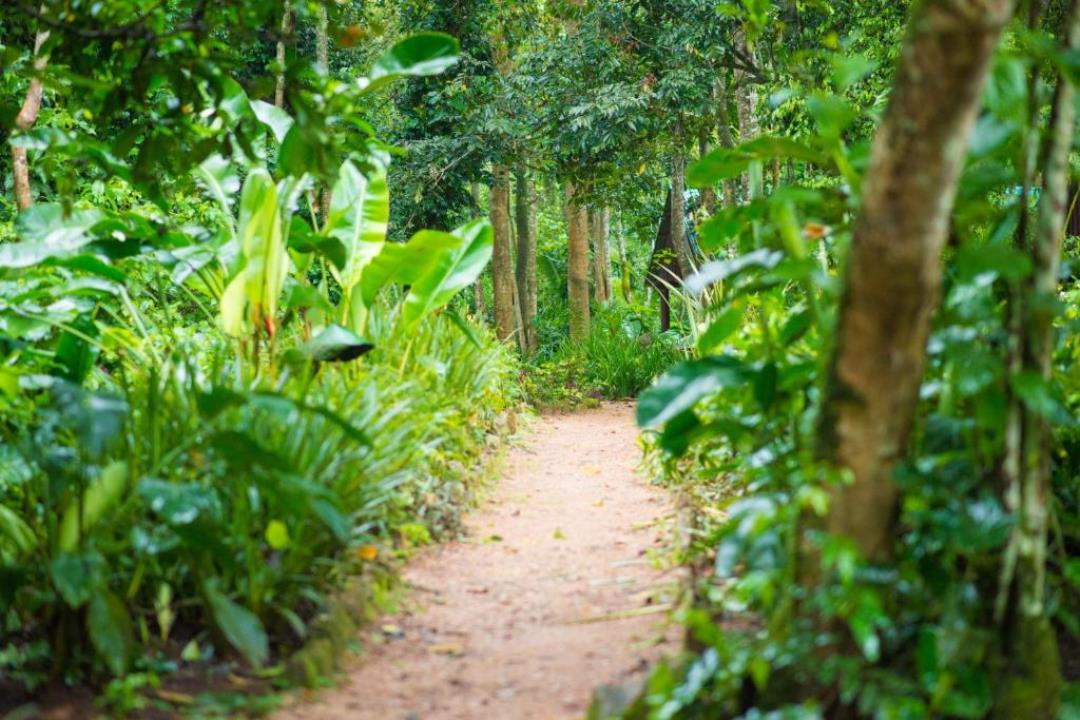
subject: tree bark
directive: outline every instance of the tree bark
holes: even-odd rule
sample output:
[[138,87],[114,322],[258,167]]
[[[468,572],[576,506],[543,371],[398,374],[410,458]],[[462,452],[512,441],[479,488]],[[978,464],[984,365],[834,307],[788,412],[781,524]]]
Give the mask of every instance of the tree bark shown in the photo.
[[[715,213],[717,201],[717,197],[715,189],[711,186],[702,189],[701,195],[703,208],[707,217],[711,217]],[[700,131],[699,138],[699,158],[704,158],[710,151],[708,131],[704,128]]]
[[294,30],[294,18],[291,5],[286,4],[283,11],[280,27],[280,32],[276,48],[276,61],[278,68],[275,91],[274,104],[280,108],[284,108],[286,84],[287,43],[291,40]]
[[829,532],[850,537],[865,558],[886,558],[891,551],[898,496],[892,473],[908,442],[922,376],[931,318],[937,306],[942,269],[940,259],[962,165],[993,52],[1013,8],[1013,0],[924,0],[914,9],[889,103],[875,138],[863,187],[862,208],[855,222],[833,353],[830,360],[818,437],[818,452],[824,461],[849,473],[850,484],[834,488],[826,521]]
[[[21,131],[28,131],[34,126],[40,111],[43,95],[43,84],[41,75],[47,65],[48,56],[41,53],[42,47],[49,37],[49,31],[40,31],[35,34],[34,49],[33,73],[22,105],[15,119],[15,126]],[[33,197],[30,184],[28,155],[25,147],[12,147],[12,161],[13,181],[16,206],[21,210],[29,209],[33,204]]]
[[589,246],[587,209],[577,201],[578,189],[573,182],[567,181],[565,190],[568,243],[568,291],[570,311],[569,336],[572,343],[580,343],[586,340],[590,331]]
[[492,269],[494,296],[495,330],[499,340],[506,341],[514,335],[514,277],[509,210],[509,172],[506,166],[498,165],[493,168],[493,182],[490,195],[490,218],[493,230],[493,244]]
[[671,199],[671,224],[672,244],[676,254],[676,259],[681,279],[685,279],[692,273],[695,264],[694,257],[686,232],[685,219],[685,183],[686,161],[683,147],[681,141],[682,136],[680,131],[677,135],[679,144],[675,149],[672,160]]
[[619,255],[620,277],[620,288],[624,301],[629,305],[632,301],[632,283],[626,250],[626,246],[621,213],[617,219],[616,232],[615,232]]
[[593,255],[593,274],[594,292],[597,302],[603,304],[611,300],[610,264],[608,244],[610,209],[606,207],[590,212],[590,228],[592,237]]
[[[328,28],[329,22],[327,5],[323,2],[319,2],[318,19],[316,30],[316,62],[320,72],[329,75],[329,37]],[[320,189],[320,205],[322,209],[322,222],[325,223],[329,215],[332,199],[332,187],[325,186]]]
[[[1017,419],[1018,442],[1008,448],[1017,454],[1003,464],[1013,466],[1004,498],[1007,507],[1018,519],[1005,554],[1001,598],[1007,599],[1009,614],[1004,623],[1002,655],[1005,659],[1005,677],[998,683],[993,716],[1000,719],[1019,717],[1046,720],[1057,718],[1062,683],[1059,654],[1046,607],[1045,571],[1051,486],[1051,429],[1047,419],[1014,399],[1010,417]],[[1020,335],[1013,339],[1019,351],[1019,371],[1035,373],[1048,383],[1052,376],[1053,326],[1062,244],[1069,201],[1068,164],[1076,120],[1076,90],[1068,79],[1058,75],[1049,124],[1038,162],[1044,180],[1033,235],[1020,238],[1033,260],[1033,273],[1020,294],[1014,314],[1020,320],[1012,326]],[[1080,45],[1080,1],[1073,0],[1064,33],[1065,50],[1074,52]],[[1034,112],[1031,119],[1037,123],[1040,113]]]
[[537,304],[537,201],[535,185],[525,169],[519,167],[516,173],[516,200],[515,211],[517,231],[517,259],[515,271],[522,318],[521,326],[526,354],[530,354],[538,350],[538,342],[536,324]]
[[[722,79],[717,86],[717,101],[719,108],[717,130],[721,146],[728,149],[734,148],[735,144],[731,129],[732,120],[728,105],[726,82]],[[736,187],[738,180],[723,180],[724,207],[733,207],[736,203]]]

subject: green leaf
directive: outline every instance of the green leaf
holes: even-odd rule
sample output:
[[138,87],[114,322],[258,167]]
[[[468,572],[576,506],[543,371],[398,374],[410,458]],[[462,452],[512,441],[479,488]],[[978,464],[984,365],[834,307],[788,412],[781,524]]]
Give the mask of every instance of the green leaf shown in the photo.
[[10,564],[32,551],[37,545],[37,540],[32,529],[15,511],[0,503],[0,565]]
[[61,203],[39,203],[19,214],[15,224],[15,231],[21,242],[0,244],[0,268],[22,268],[32,266],[48,258],[66,256],[95,240],[89,230],[105,217],[98,209],[75,210],[66,215]]
[[205,159],[194,171],[195,178],[211,197],[217,201],[232,233],[236,233],[232,212],[232,198],[240,188],[240,179],[233,164],[219,154],[214,154]]
[[278,520],[272,520],[267,526],[265,533],[265,538],[270,547],[275,550],[282,550],[288,547],[290,543],[290,536],[286,525],[282,522]]
[[406,243],[387,243],[362,274],[361,287],[363,301],[368,307],[373,304],[380,290],[389,283],[412,285],[421,279],[443,256],[456,250],[462,245],[462,238],[450,233],[427,230],[420,230]]
[[251,108],[256,118],[270,129],[278,144],[282,143],[294,123],[293,118],[283,109],[261,100],[251,101]]
[[[389,220],[389,196],[384,169],[376,169],[368,178],[350,161],[345,161],[339,171],[339,177],[333,189],[330,212],[322,232],[340,241],[345,249],[345,262],[342,270],[331,269],[345,293],[345,305],[352,308],[351,297],[365,269],[383,249]],[[354,329],[363,331],[364,317],[351,317],[351,324]]]
[[83,553],[60,552],[50,564],[50,573],[53,585],[67,604],[73,608],[81,607],[97,593],[104,583],[106,567],[104,558],[95,551]]
[[268,638],[261,622],[253,613],[233,601],[220,591],[216,578],[205,581],[204,590],[215,623],[226,639],[251,665],[257,668],[265,664],[269,656]]
[[685,286],[690,293],[699,294],[711,285],[742,273],[751,269],[763,269],[768,270],[777,267],[784,258],[783,252],[763,248],[730,260],[716,261],[707,263],[685,281]]
[[230,282],[221,299],[222,328],[231,336],[243,336],[251,325],[266,324],[269,330],[277,312],[285,279],[289,269],[289,260],[284,241],[278,191],[266,169],[257,168],[249,174],[244,184],[239,213],[238,233],[241,249],[241,269]]
[[[95,527],[99,520],[121,503],[127,484],[128,476],[128,464],[123,461],[114,461],[104,468],[99,476],[86,488],[82,502],[82,532],[87,533]],[[74,498],[66,508],[62,516],[59,529],[58,546],[61,551],[72,553],[80,544],[78,511],[80,503]]]
[[298,355],[304,358],[320,362],[330,362],[349,361],[359,358],[373,349],[374,345],[350,330],[339,325],[331,324],[295,350]]
[[453,37],[444,33],[426,32],[410,36],[398,42],[374,63],[365,88],[365,92],[374,91],[399,78],[429,76],[441,73],[456,63],[459,58],[459,42]]
[[861,54],[846,55],[842,54],[832,55],[831,61],[833,72],[832,78],[836,88],[840,91],[846,90],[873,72],[877,67],[877,62]]
[[478,349],[483,349],[483,345],[480,340],[473,325],[459,314],[456,310],[452,309],[445,314],[462,332],[472,345]]
[[442,308],[460,291],[474,282],[491,259],[493,244],[492,228],[487,219],[475,221],[457,229],[452,233],[463,241],[458,247],[441,255],[427,273],[413,284],[406,299],[402,315],[406,328],[412,328],[425,317]]
[[698,340],[698,351],[703,356],[715,353],[722,343],[738,329],[743,319],[743,309],[739,307],[731,307],[714,320]]
[[130,663],[135,645],[132,619],[122,601],[106,589],[102,589],[91,599],[87,615],[87,627],[90,639],[95,648],[113,674],[119,676],[124,674]]
[[747,171],[752,162],[770,160],[776,158],[789,158],[822,165],[828,165],[828,159],[821,153],[801,143],[787,138],[764,135],[733,148],[716,148],[689,168],[687,174],[687,181],[690,186],[701,188],[712,186],[721,181],[735,177]]
[[754,377],[755,371],[737,360],[727,357],[717,357],[681,363],[670,370],[640,396],[637,409],[637,421],[640,427],[647,429],[656,429],[669,420],[693,408],[701,400],[714,394],[722,389],[740,386]]
[[1055,393],[1052,384],[1037,372],[1027,371],[1014,375],[1010,380],[1011,387],[1027,408],[1033,412],[1046,418],[1055,423],[1067,424],[1072,422],[1072,418],[1069,412],[1061,403]]

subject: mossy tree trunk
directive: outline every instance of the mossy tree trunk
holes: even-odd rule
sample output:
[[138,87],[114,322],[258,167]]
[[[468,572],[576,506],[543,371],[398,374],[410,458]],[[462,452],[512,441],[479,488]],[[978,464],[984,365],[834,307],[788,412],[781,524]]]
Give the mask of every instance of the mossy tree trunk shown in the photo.
[[490,196],[490,216],[493,232],[492,276],[493,280],[495,325],[496,336],[504,342],[514,336],[515,326],[515,289],[509,209],[510,195],[509,172],[505,165],[496,165],[492,171],[493,180]]
[[537,304],[537,198],[535,186],[524,167],[519,167],[515,175],[516,186],[515,207],[515,218],[517,230],[517,252],[515,274],[521,312],[521,326],[523,346],[528,355],[538,350],[538,341],[536,325]]
[[589,246],[587,209],[579,200],[579,190],[572,181],[567,181],[565,189],[566,201],[566,218],[568,241],[568,296],[570,310],[569,327],[569,339],[575,343],[581,343],[587,339],[590,329]]
[[607,303],[611,298],[610,261],[608,247],[610,220],[610,209],[605,207],[590,212],[590,227],[592,236],[593,256],[593,280],[595,297],[598,303]]
[[851,483],[833,488],[826,524],[830,532],[849,537],[864,557],[878,559],[889,556],[893,544],[898,494],[893,478],[894,466],[907,447],[921,382],[932,315],[937,307],[942,273],[941,257],[959,177],[994,50],[1013,9],[1013,0],[923,0],[914,7],[890,99],[874,140],[847,263],[834,349],[829,362],[818,440],[818,452],[825,462],[850,473]]
[[276,45],[276,64],[278,68],[275,91],[274,102],[275,106],[283,109],[285,100],[286,84],[287,46],[291,40],[294,30],[294,18],[291,4],[286,4],[283,10],[278,39]]
[[[1004,464],[1007,474],[1006,505],[1018,520],[1006,551],[1000,594],[999,617],[1003,622],[1002,652],[1004,677],[997,685],[994,718],[1022,717],[1037,720],[1053,720],[1058,714],[1062,680],[1055,633],[1047,615],[1045,577],[1051,471],[1051,430],[1046,418],[1014,398],[1010,419],[1014,422]],[[1076,91],[1070,82],[1059,75],[1047,128],[1037,164],[1044,178],[1035,221],[1031,231],[1018,239],[1033,261],[1033,273],[1014,296],[1013,327],[1018,372],[1036,374],[1046,382],[1051,381],[1054,309],[1058,288],[1061,248],[1069,200],[1068,167],[1076,120]],[[1066,52],[1080,48],[1080,0],[1072,0],[1063,33]],[[1034,112],[1031,119],[1037,123],[1040,113]],[[1031,130],[1039,137],[1038,125]]]
[[677,137],[677,145],[673,153],[672,164],[671,191],[671,225],[670,232],[680,279],[685,279],[693,272],[694,264],[694,255],[689,243],[686,231],[685,216],[686,205],[685,200],[686,157],[682,139],[681,125]]

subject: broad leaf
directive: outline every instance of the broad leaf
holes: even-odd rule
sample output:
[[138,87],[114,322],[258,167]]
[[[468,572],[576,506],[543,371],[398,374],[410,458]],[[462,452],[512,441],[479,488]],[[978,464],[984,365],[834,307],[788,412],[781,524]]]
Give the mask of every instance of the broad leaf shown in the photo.
[[350,330],[339,325],[333,324],[324,329],[318,334],[299,347],[294,350],[300,357],[320,362],[347,361],[354,360],[371,351],[375,346]]
[[122,675],[128,668],[135,645],[133,626],[132,620],[123,602],[107,590],[101,589],[91,599],[87,615],[87,627],[90,639],[98,653],[114,675]]
[[375,300],[380,290],[389,283],[412,285],[419,281],[443,256],[458,249],[464,240],[460,237],[450,233],[426,230],[417,232],[407,243],[387,243],[362,274],[361,286],[363,302],[370,307]]
[[221,300],[222,326],[226,333],[235,336],[243,335],[249,328],[245,321],[257,326],[262,325],[272,335],[274,331],[274,319],[276,315],[284,282],[289,268],[289,261],[284,242],[278,192],[268,173],[260,168],[251,172],[244,184],[241,200],[238,233],[240,243],[242,268],[230,282]]
[[413,284],[406,299],[402,315],[406,328],[414,327],[420,320],[448,304],[454,295],[475,281],[491,259],[493,246],[492,228],[488,220],[478,220],[455,230],[453,234],[462,240],[461,246],[442,254],[428,272]]
[[335,275],[344,289],[349,292],[360,280],[364,269],[380,252],[384,246],[389,216],[389,196],[384,172],[378,171],[371,177],[365,176],[352,161],[346,161],[340,168],[339,177],[333,189],[330,213],[322,232],[339,240],[345,246],[346,260],[344,269]]
[[104,217],[97,209],[76,210],[66,215],[60,203],[40,203],[22,212],[16,220],[15,231],[21,242],[0,244],[0,269],[29,267],[49,258],[66,256],[95,240],[89,230]]
[[253,613],[233,601],[220,591],[215,580],[205,582],[204,591],[210,607],[214,621],[230,644],[254,667],[260,667],[265,664],[269,656],[268,638],[261,622]]
[[682,363],[672,368],[639,397],[637,411],[637,423],[645,429],[656,429],[669,420],[695,407],[699,401],[714,394],[721,389],[739,386],[753,379],[756,371],[733,358],[717,357]]
[[378,59],[373,66],[365,87],[365,92],[374,91],[399,78],[429,76],[441,73],[456,63],[459,58],[459,43],[454,37],[443,33],[423,32],[406,38],[400,41]]
[[270,129],[278,143],[282,143],[285,137],[294,124],[293,118],[283,109],[261,100],[251,101],[251,108],[256,118]]

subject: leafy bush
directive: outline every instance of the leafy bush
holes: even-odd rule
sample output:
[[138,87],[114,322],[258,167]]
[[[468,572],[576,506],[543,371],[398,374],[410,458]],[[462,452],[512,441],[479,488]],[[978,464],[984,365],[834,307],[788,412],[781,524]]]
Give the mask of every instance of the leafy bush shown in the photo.
[[[221,656],[235,651],[257,667],[304,637],[306,624],[330,593],[369,556],[361,548],[393,546],[402,527],[413,539],[450,531],[476,488],[470,480],[504,409],[513,368],[504,350],[485,336],[466,337],[447,317],[432,317],[422,324],[407,344],[394,332],[370,361],[359,364],[325,364],[315,373],[249,378],[239,371],[226,344],[176,349],[162,366],[125,365],[114,384],[91,392],[62,381],[44,381],[28,395],[23,422],[4,424],[8,471],[0,488],[0,554],[4,561],[0,609],[7,652],[21,654],[18,674],[32,686],[52,666],[79,674],[97,665],[117,676],[159,654],[178,661],[178,650],[193,641]],[[32,648],[45,639],[52,657],[33,657]]]
[[534,404],[544,407],[568,408],[600,399],[629,399],[635,397],[673,364],[686,357],[680,336],[675,332],[655,333],[646,320],[647,315],[631,308],[614,303],[601,309],[594,318],[589,337],[581,345],[565,341],[550,359],[538,362],[524,371],[522,379],[525,394]]

